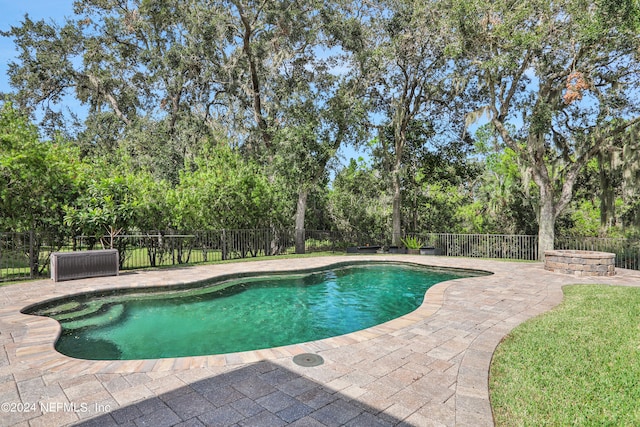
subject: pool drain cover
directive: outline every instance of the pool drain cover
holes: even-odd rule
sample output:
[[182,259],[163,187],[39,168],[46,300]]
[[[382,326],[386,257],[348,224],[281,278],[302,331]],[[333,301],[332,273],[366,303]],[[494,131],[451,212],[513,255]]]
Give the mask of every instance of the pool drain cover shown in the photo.
[[293,362],[299,366],[308,367],[312,367],[321,365],[325,362],[322,357],[316,354],[310,353],[303,353],[293,357]]

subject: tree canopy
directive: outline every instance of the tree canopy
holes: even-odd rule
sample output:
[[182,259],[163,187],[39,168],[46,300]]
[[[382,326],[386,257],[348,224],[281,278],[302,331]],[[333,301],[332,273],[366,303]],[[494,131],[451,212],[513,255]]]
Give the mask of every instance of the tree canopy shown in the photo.
[[625,7],[618,9],[609,2],[587,2],[580,0],[549,1],[541,0],[517,4],[488,1],[465,1],[452,4],[452,14],[458,39],[455,43],[458,53],[456,57],[471,71],[470,82],[480,113],[485,113],[502,140],[524,162],[539,191],[538,215],[540,250],[553,249],[555,221],[571,201],[578,176],[589,160],[617,143],[626,130],[640,124],[640,105],[636,102],[640,71],[638,59],[638,3],[625,1]]
[[[0,224],[7,229],[60,228],[69,233],[97,234],[122,230],[291,227],[301,231],[312,225],[388,236],[395,245],[406,231],[429,232],[539,233],[540,251],[552,247],[556,233],[633,234],[640,224],[638,137],[640,118],[640,6],[637,1],[536,0],[523,3],[487,0],[378,0],[367,2],[274,0],[181,0],[75,0],[74,16],[63,22],[34,21],[26,15],[22,23],[1,33],[13,39],[19,54],[7,72],[14,91],[6,96],[0,118]],[[338,153],[346,146],[367,149],[369,159],[340,165]],[[69,98],[82,106],[82,111],[68,111]]]

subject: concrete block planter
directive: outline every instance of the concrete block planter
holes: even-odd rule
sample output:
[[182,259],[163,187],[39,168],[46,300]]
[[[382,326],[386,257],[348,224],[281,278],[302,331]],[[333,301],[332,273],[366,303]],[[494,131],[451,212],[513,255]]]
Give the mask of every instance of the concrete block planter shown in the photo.
[[577,250],[551,250],[545,252],[545,270],[578,276],[615,276],[615,254],[604,252]]

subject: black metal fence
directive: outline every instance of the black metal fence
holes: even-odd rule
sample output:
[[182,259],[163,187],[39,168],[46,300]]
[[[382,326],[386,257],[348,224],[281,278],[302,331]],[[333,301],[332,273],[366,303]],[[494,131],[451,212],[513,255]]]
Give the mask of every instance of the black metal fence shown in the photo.
[[[202,263],[262,256],[289,254],[295,252],[295,235],[292,230],[249,229],[245,230],[221,230],[174,234],[159,232],[114,236],[113,247],[120,251],[121,268],[126,269],[172,265]],[[305,236],[305,252],[334,251],[339,249],[340,238],[337,233],[324,231],[306,231]],[[98,239],[92,237],[80,236],[75,238],[77,250],[111,247],[111,242],[108,236]]]
[[422,246],[438,248],[443,255],[452,256],[508,259],[527,260],[538,260],[538,241],[537,236],[529,235],[506,235],[484,234],[462,234],[440,233],[408,233],[405,237],[414,237]]
[[[58,251],[74,251],[111,248],[118,249],[120,256],[120,268],[126,270],[153,267],[203,263],[243,258],[289,254],[295,253],[295,230],[251,229],[249,230],[220,230],[185,233],[151,232],[97,237],[87,236],[79,236],[62,240],[41,236],[34,232],[20,233],[0,233],[0,282],[49,276],[50,253]],[[360,244],[360,238],[333,231],[306,230],[304,234],[305,240],[305,252],[335,251],[344,252],[347,246]]]
[[0,279],[7,280],[15,280],[32,277],[32,270],[31,263],[33,251],[30,242],[31,238],[30,233],[10,233],[0,233]]
[[68,242],[60,237],[32,231],[30,232],[0,232],[0,282],[5,281],[33,278],[41,276],[45,276],[49,274],[49,261],[51,253],[62,249]]
[[[295,230],[258,229],[254,230],[222,230],[182,233],[152,232],[106,236],[99,238],[83,236],[65,239],[33,232],[21,233],[0,233],[0,282],[49,276],[50,253],[57,251],[71,251],[110,248],[119,249],[121,269],[130,269],[202,263],[253,257],[282,255],[295,253]],[[530,260],[538,260],[537,236],[516,235],[462,234],[438,233],[408,233],[402,238],[413,237],[423,246],[437,248],[442,255],[451,256]],[[640,241],[624,239],[603,239],[587,237],[561,237],[556,240],[556,249],[596,250],[616,253],[616,267],[640,270]],[[344,252],[351,247],[370,245],[379,245],[388,250],[392,238],[386,237],[373,238],[367,235],[342,233],[335,231],[304,230],[305,252]]]
[[619,268],[624,268],[636,270],[640,270],[640,240],[635,239],[613,238],[579,237],[575,236],[565,236],[556,238],[555,249],[578,250],[583,250],[607,252],[616,254],[615,261],[615,266]]

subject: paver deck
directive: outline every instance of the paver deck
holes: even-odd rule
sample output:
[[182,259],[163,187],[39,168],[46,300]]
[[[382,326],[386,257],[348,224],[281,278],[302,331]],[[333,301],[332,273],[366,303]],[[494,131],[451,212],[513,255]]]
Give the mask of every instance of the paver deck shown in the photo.
[[[55,283],[49,280],[0,286],[0,426],[56,426],[60,425],[107,426],[349,426],[493,426],[488,387],[488,374],[492,354],[502,338],[518,324],[554,307],[562,301],[562,285],[594,283],[640,287],[640,272],[618,269],[616,277],[578,278],[545,271],[542,264],[426,256],[393,255],[361,256],[343,256],[272,260],[125,273],[118,276]],[[339,337],[271,349],[222,355],[134,361],[89,361],[73,359],[57,353],[53,347],[60,325],[51,319],[20,314],[23,307],[55,297],[93,290],[182,284],[240,272],[273,272],[321,267],[355,259],[389,260],[490,271],[493,275],[455,280],[438,284],[428,291],[422,306],[414,312],[381,325]],[[305,352],[318,353],[326,363],[315,367],[301,367],[291,362],[294,355]]]

